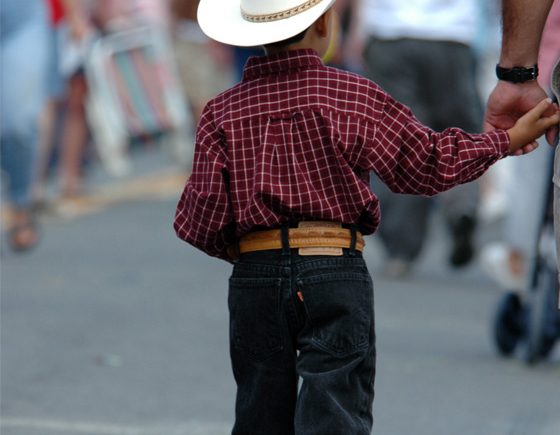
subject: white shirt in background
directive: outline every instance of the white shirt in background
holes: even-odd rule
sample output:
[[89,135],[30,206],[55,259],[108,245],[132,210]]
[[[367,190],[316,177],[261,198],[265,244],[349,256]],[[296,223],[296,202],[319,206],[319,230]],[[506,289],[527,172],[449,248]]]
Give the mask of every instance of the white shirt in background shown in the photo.
[[408,38],[434,40],[444,40],[469,44],[473,43],[479,21],[479,11],[478,0],[363,0],[364,21],[366,34],[382,39],[393,39]]

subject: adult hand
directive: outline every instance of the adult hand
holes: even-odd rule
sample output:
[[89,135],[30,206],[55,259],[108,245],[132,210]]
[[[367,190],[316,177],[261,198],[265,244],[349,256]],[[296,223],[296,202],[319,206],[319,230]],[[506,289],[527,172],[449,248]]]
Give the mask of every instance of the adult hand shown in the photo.
[[[532,109],[547,96],[545,92],[536,81],[531,81],[519,84],[515,84],[504,81],[499,81],[488,100],[484,122],[484,130],[487,131],[495,129],[510,129],[520,117]],[[550,145],[555,145],[555,138],[557,137],[558,127],[551,127],[546,134],[547,140]],[[552,105],[544,114],[544,116],[552,116],[555,110]]]

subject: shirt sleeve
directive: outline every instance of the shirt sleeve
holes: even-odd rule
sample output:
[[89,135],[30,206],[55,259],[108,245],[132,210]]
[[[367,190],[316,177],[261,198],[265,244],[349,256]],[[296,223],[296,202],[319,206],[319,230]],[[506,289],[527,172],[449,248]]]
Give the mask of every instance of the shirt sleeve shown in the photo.
[[210,255],[230,261],[226,251],[233,231],[233,215],[229,199],[228,186],[229,173],[227,167],[227,154],[224,148],[221,134],[214,124],[210,109],[207,107],[201,118],[197,131],[192,173],[187,182],[178,203],[174,223],[174,228],[179,238]]
[[479,177],[494,163],[508,153],[509,135],[503,129],[481,134],[470,134],[458,128],[449,128],[441,132],[436,132],[419,122],[408,108],[387,95],[380,120],[376,124],[373,143],[367,157],[369,168],[375,171],[382,181],[394,192],[425,195],[431,196],[449,189],[457,185],[471,181]]

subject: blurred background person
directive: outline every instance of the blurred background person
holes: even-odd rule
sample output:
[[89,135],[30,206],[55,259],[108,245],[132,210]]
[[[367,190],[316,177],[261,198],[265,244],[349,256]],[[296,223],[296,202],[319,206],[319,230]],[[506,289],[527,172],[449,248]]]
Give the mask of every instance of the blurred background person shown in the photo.
[[233,72],[232,68],[233,56],[232,48],[209,39],[199,28],[196,16],[199,0],[171,0],[171,9],[174,22],[173,29],[175,55],[179,69],[180,78],[191,109],[195,126],[206,104],[210,99],[229,87],[233,82]]
[[48,36],[47,40],[48,46],[47,99],[41,114],[37,163],[33,191],[34,208],[40,211],[48,205],[47,182],[51,165],[57,126],[60,122],[62,111],[62,106],[66,93],[66,82],[60,71],[59,65],[60,49],[60,25],[64,17],[64,9],[60,0],[46,0],[49,17]]
[[38,228],[32,210],[31,193],[36,161],[39,132],[39,118],[46,96],[47,57],[48,53],[47,11],[42,1],[32,0],[4,1],[0,10],[0,57],[1,61],[0,112],[1,125],[0,130],[1,165],[5,182],[2,187],[12,208],[12,216],[7,240],[14,251],[25,251],[35,246],[39,239]]
[[85,190],[85,167],[88,148],[89,130],[86,114],[87,83],[83,66],[87,48],[94,36],[94,31],[89,19],[89,13],[92,3],[84,0],[46,0],[50,13],[49,48],[48,101],[43,110],[37,176],[34,188],[34,200],[37,206],[42,207],[48,202],[47,185],[51,171],[55,166],[58,180],[57,195],[63,199],[74,198],[83,194]]
[[89,131],[86,113],[87,83],[84,70],[85,55],[94,31],[89,18],[94,2],[83,0],[61,0],[64,12],[64,17],[60,34],[61,41],[60,54],[60,68],[67,85],[64,103],[64,116],[60,142],[60,158],[58,171],[60,195],[64,198],[72,198],[82,195],[85,190],[85,161],[89,137]]
[[328,61],[329,64],[338,68],[362,74],[364,69],[362,52],[363,50],[363,39],[362,34],[363,30],[362,21],[359,16],[360,14],[361,0],[337,0],[333,5],[338,23],[335,24],[334,33],[331,37],[334,38],[332,53]]
[[[80,197],[87,193],[87,168],[95,164],[101,147],[105,150],[112,145],[102,143],[107,137],[114,138],[116,133],[106,136],[107,130],[101,131],[97,112],[91,112],[91,86],[86,71],[94,43],[112,35],[125,35],[120,41],[124,41],[129,30],[148,27],[154,29],[167,40],[170,33],[171,17],[168,1],[150,0],[48,0],[51,11],[53,40],[52,46],[51,101],[45,110],[41,146],[41,155],[35,192],[38,204],[43,204],[46,199],[46,189],[50,172],[56,172],[58,196],[63,199],[71,199]],[[165,98],[160,86],[162,82],[169,82],[169,73],[160,62],[162,55],[158,52],[158,59],[149,56],[151,51],[131,48],[126,55],[119,52],[106,61],[105,75],[110,78],[111,84],[106,85],[117,89],[120,107],[109,107],[106,111],[117,110],[125,121],[118,127],[123,129],[123,149],[131,141],[138,139],[142,141],[158,140],[148,134],[142,136],[144,125],[139,125],[140,137],[135,136],[136,131],[124,132],[133,123],[131,116],[140,124],[148,118],[150,123],[157,118],[163,128],[167,127],[168,120],[161,106]],[[152,38],[156,32],[144,32],[145,40],[133,39],[131,47],[154,47]],[[118,62],[126,64],[119,72]],[[118,51],[123,47],[109,44]],[[130,96],[131,89],[139,93]],[[123,107],[130,102],[133,107]],[[133,87],[141,82],[139,89]],[[107,105],[115,102],[103,101]],[[183,138],[181,142],[189,142]]]
[[[451,0],[444,2],[438,0],[416,1],[392,0],[361,0],[366,38],[364,57],[366,75],[395,97],[410,107],[421,121],[437,131],[453,125],[473,133],[482,131],[482,107],[476,81],[476,59],[473,47],[478,25],[478,0]],[[434,205],[432,200],[427,198],[393,194],[374,178],[375,188],[379,195],[384,219],[378,233],[387,253],[386,273],[393,276],[403,276],[409,272],[422,251],[428,232],[429,214]],[[473,181],[438,196],[446,225],[453,239],[448,260],[453,267],[468,265],[475,253],[473,238],[475,233],[479,195],[479,184]]]

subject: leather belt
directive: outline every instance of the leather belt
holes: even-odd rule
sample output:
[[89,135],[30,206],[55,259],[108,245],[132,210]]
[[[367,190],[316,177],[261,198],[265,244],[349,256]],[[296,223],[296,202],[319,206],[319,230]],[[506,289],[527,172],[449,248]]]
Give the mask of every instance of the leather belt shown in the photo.
[[[332,224],[323,226],[316,222],[315,225],[309,227],[289,228],[289,248],[350,248],[352,239],[352,233],[350,229],[338,227],[333,227]],[[248,233],[239,240],[239,254],[256,251],[282,249],[282,237],[280,228],[271,230],[257,231]],[[363,251],[365,244],[362,234],[356,230],[356,242],[355,249],[360,252]]]

